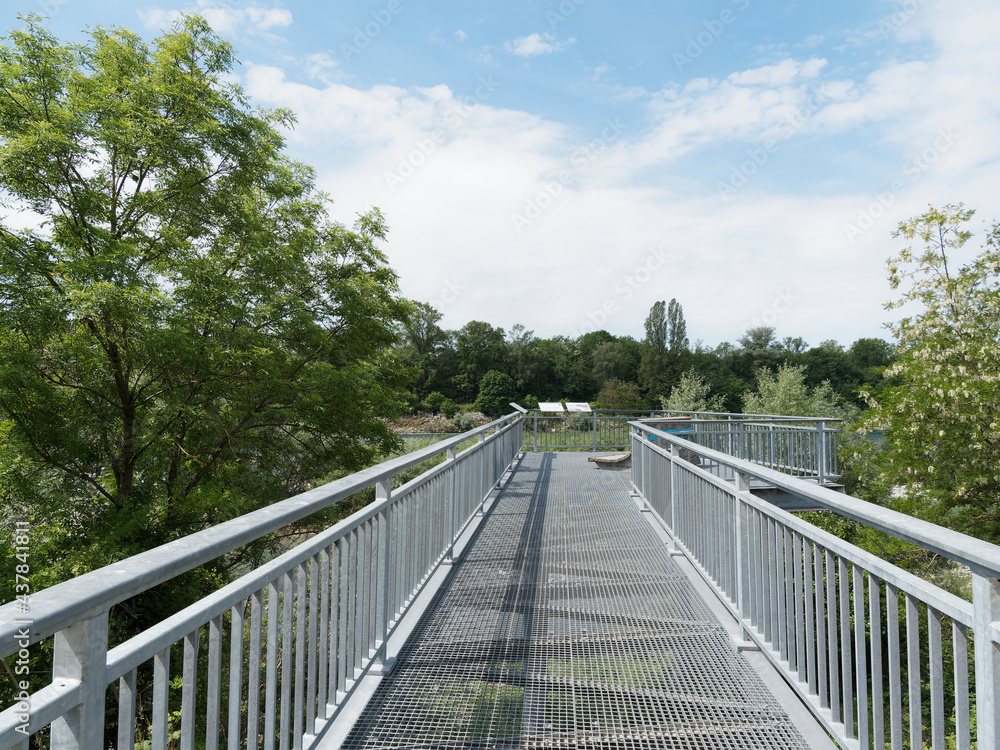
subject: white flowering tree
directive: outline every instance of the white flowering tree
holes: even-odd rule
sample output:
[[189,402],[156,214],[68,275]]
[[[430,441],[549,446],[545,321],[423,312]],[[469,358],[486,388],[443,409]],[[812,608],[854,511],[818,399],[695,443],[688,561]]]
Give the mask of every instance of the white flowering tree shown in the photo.
[[964,532],[994,541],[1000,540],[1000,295],[1000,224],[993,227],[979,256],[966,265],[956,267],[954,255],[972,236],[966,227],[974,212],[961,206],[949,205],[902,223],[893,236],[922,244],[922,249],[906,248],[888,262],[891,287],[902,291],[899,298],[887,304],[887,309],[918,309],[892,326],[898,342],[898,358],[885,375],[899,375],[902,384],[882,390],[877,401],[865,393],[871,407],[860,424],[864,430],[884,430],[885,439],[876,459],[882,481],[895,488],[894,501],[903,511]]

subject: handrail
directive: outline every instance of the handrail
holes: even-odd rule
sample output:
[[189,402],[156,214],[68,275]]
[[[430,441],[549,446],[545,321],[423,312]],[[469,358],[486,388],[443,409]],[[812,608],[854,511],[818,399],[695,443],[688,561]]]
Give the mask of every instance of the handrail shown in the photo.
[[671,414],[696,414],[712,416],[753,419],[765,419],[771,421],[786,421],[790,422],[799,421],[814,422],[818,421],[833,422],[843,422],[843,418],[784,415],[756,414],[719,412],[697,411],[675,410],[664,410]]
[[700,446],[639,422],[631,422],[630,426],[656,436],[689,452],[743,474],[758,478],[777,488],[794,495],[811,501],[827,509],[966,565],[983,574],[995,576],[1000,575],[1000,546],[962,534],[926,521],[843,494],[825,487],[805,482],[752,462],[733,457],[721,452]]
[[[952,740],[960,748],[971,747],[973,719],[978,747],[1000,747],[1000,547],[787,475],[681,438],[636,420],[632,427],[632,483],[637,494],[670,536],[670,543],[685,556],[740,624],[744,640],[753,641],[835,739],[845,747],[925,747],[925,695],[929,695],[930,745],[940,749]],[[967,602],[751,494],[752,479],[967,566],[971,572],[972,602]],[[970,690],[970,651],[976,687]],[[902,726],[908,716],[908,743]]]
[[[197,718],[206,705],[210,734],[222,726],[222,674],[227,669],[230,747],[242,733],[256,739],[261,731],[284,746],[292,733],[295,746],[308,746],[340,713],[367,674],[391,671],[388,640],[436,570],[453,559],[455,544],[522,451],[523,415],[515,412],[468,432],[383,463],[237,519],[38,592],[27,615],[14,602],[0,607],[0,635],[23,630],[25,620],[31,618],[30,641],[53,637],[53,681],[0,712],[0,748],[23,747],[27,737],[50,726],[52,750],[84,750],[102,745],[105,732],[105,697],[109,683],[119,680],[118,747],[131,748],[135,743],[136,716],[150,716],[152,747],[166,747],[170,720],[171,650],[183,645],[183,686],[180,716],[181,746],[193,747]],[[374,485],[375,500],[334,525],[110,650],[108,640],[109,609],[113,604]],[[393,476],[444,452],[447,459],[397,488],[392,487]],[[199,643],[203,629],[207,631],[207,694],[198,695]],[[26,638],[6,635],[5,653],[26,649]],[[142,694],[138,713],[136,687],[152,671],[152,695]],[[221,656],[226,617],[229,623],[230,659],[225,665]],[[245,722],[240,713],[241,701],[248,707]],[[476,441],[459,453],[459,445],[472,439]]]
[[[381,480],[419,464],[469,439],[486,433],[520,416],[509,414],[480,427],[299,494],[280,502],[171,542],[32,594],[31,601],[31,644],[46,638],[78,621],[108,610],[114,605],[268,534],[289,525],[375,484]],[[19,650],[14,637],[24,626],[15,621],[25,617],[16,610],[16,601],[0,606],[0,659]]]

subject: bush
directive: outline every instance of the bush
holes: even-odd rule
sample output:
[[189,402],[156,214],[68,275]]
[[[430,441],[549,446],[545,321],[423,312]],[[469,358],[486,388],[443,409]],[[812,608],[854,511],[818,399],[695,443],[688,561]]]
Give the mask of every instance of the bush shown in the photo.
[[439,409],[440,413],[444,414],[448,419],[452,419],[458,411],[459,409],[458,405],[450,398],[444,398],[439,405]]
[[442,404],[446,400],[444,395],[436,391],[429,394],[424,400],[424,404],[427,410],[433,413],[437,413],[441,411]]
[[460,432],[465,432],[478,426],[478,421],[471,413],[465,412],[461,412],[455,417],[454,422]]
[[600,409],[621,410],[636,410],[645,408],[646,404],[641,395],[638,384],[631,382],[623,382],[615,378],[611,378],[605,382],[595,401]]
[[495,419],[511,411],[510,402],[514,401],[519,397],[512,377],[492,369],[484,375],[479,385],[479,394],[474,404],[474,409],[480,411],[489,417]]

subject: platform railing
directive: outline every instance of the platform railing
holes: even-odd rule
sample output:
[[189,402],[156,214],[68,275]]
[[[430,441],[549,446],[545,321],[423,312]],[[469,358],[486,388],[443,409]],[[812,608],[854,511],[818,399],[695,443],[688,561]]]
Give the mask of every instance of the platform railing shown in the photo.
[[[53,641],[52,681],[0,713],[0,748],[29,748],[29,737],[48,729],[51,750],[102,750],[112,744],[120,750],[134,750],[139,739],[155,750],[171,747],[240,748],[308,748],[336,717],[365,674],[389,671],[385,645],[413,600],[439,565],[449,562],[457,539],[522,450],[523,417],[516,412],[488,425],[378,465],[255,512],[33,594],[27,613],[12,603],[0,607],[0,656],[25,653],[43,639]],[[114,605],[374,486],[376,499],[361,510],[131,639],[109,649],[109,611]],[[443,454],[444,461],[395,489],[393,476]],[[106,742],[106,703],[118,700],[116,743]]]
[[[840,745],[847,748],[920,748],[969,750],[975,738],[978,748],[1000,748],[1000,549],[993,545],[678,438],[640,422],[632,422],[632,480],[635,491],[664,526],[676,548],[689,559],[742,626],[745,638],[761,649]],[[968,567],[972,582],[972,603],[962,599],[755,497],[749,490],[753,478]],[[930,730],[923,734],[925,707]]]
[[790,475],[808,479],[824,484],[839,478],[838,457],[838,437],[842,420],[833,418],[732,415],[710,416],[692,412],[676,413],[690,416],[692,427],[690,439],[702,446],[762,465]]
[[525,409],[511,404],[524,413],[527,424],[524,434],[525,448],[535,451],[628,451],[631,443],[629,421],[680,418],[674,428],[680,434],[702,446],[764,465],[787,474],[803,477],[824,484],[838,478],[837,447],[840,419],[815,417],[656,410],[634,411],[597,409],[587,412],[554,414]]

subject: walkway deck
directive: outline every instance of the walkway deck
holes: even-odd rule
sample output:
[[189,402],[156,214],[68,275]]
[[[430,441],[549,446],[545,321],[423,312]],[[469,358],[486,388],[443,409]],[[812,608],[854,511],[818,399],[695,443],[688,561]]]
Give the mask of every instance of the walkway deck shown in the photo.
[[619,474],[587,464],[587,454],[528,453],[488,511],[461,560],[433,599],[399,656],[396,668],[381,684],[346,740],[344,748],[498,748],[533,747],[572,748],[807,748],[806,742],[674,560],[629,495]]

